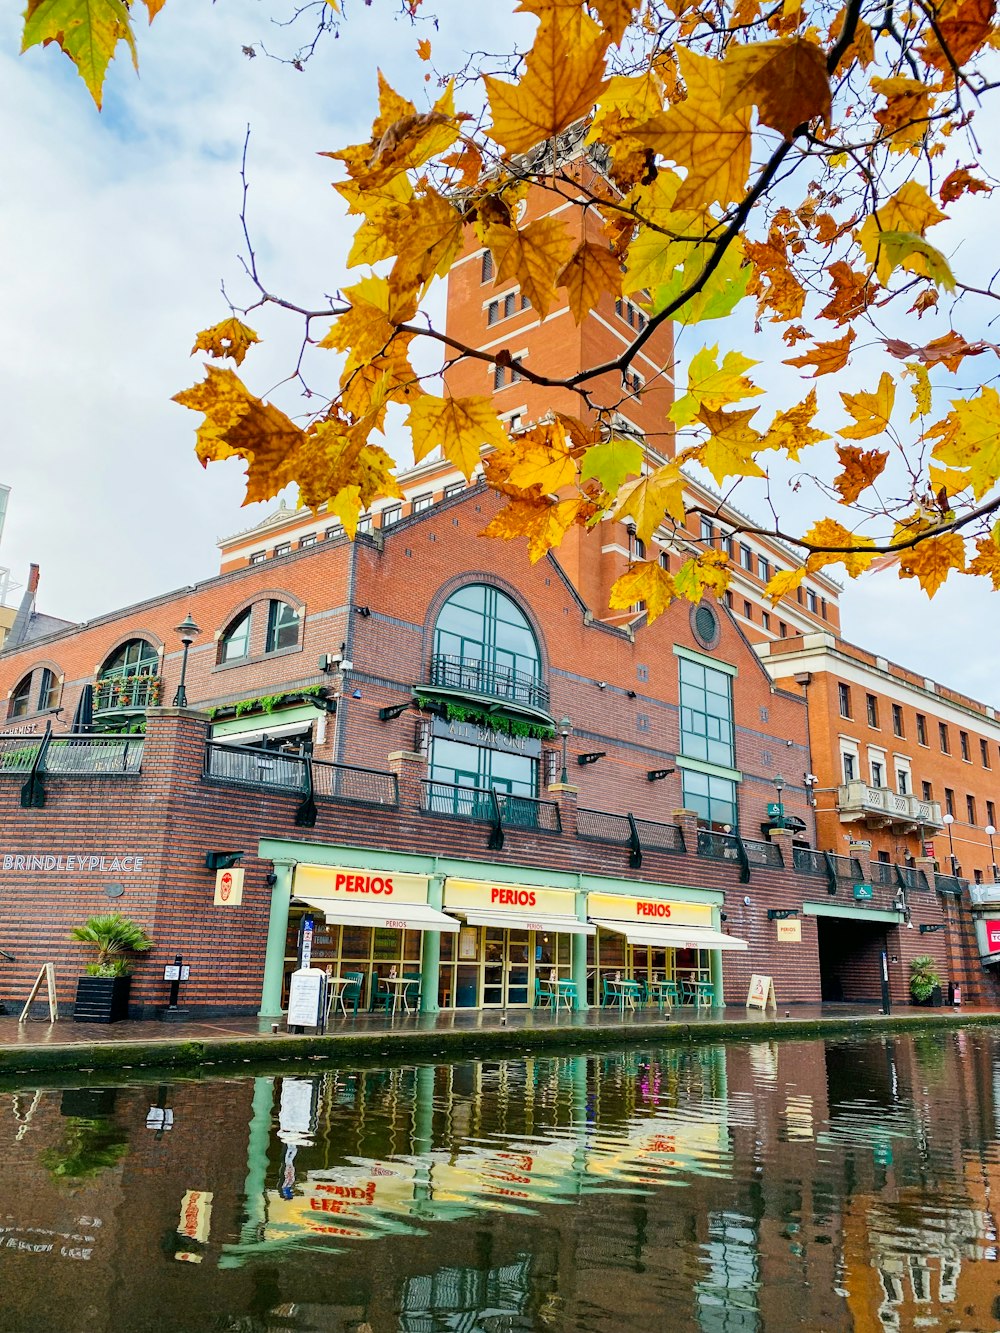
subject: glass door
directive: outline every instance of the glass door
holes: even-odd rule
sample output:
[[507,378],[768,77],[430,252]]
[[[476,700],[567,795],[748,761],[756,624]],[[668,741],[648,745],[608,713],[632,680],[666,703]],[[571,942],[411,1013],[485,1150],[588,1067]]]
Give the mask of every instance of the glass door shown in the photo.
[[509,930],[507,934],[507,965],[505,977],[506,983],[506,1004],[510,1006],[524,1006],[528,1004],[530,964],[530,932],[526,930]]
[[509,930],[498,927],[486,927],[484,933],[482,975],[482,1007],[522,1007],[527,1005],[532,982],[531,967],[531,931],[515,929]]
[[482,979],[482,1007],[502,1007],[504,1003],[506,960],[506,931],[498,927],[487,927],[484,931],[484,953]]

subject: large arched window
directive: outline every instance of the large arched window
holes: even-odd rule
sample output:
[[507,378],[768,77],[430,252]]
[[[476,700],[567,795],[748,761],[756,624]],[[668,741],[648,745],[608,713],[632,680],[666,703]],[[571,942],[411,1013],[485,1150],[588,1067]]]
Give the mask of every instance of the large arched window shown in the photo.
[[134,638],[123,644],[106,660],[99,673],[94,700],[95,711],[121,710],[142,710],[159,702],[160,681],[159,676],[159,656],[156,649],[146,639]]
[[250,648],[250,633],[252,608],[248,608],[232,621],[221,637],[218,661],[224,663],[243,659],[249,656]]
[[25,716],[29,711],[32,676],[30,672],[18,684],[10,696],[7,717],[11,719]]
[[543,710],[547,708],[547,691],[542,682],[540,651],[528,620],[513,600],[501,591],[488,585],[470,584],[451,595],[442,608],[435,628],[431,683],[513,702]]
[[271,653],[296,646],[299,638],[299,616],[297,611],[291,604],[273,599],[269,604],[266,652]]

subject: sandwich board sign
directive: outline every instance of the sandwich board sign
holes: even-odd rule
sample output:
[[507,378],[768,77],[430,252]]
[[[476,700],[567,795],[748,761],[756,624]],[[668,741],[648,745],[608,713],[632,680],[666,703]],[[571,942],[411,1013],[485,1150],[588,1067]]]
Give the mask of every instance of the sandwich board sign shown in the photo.
[[752,974],[745,1007],[765,1010],[769,1008],[777,1008],[773,979],[771,976],[760,974]]

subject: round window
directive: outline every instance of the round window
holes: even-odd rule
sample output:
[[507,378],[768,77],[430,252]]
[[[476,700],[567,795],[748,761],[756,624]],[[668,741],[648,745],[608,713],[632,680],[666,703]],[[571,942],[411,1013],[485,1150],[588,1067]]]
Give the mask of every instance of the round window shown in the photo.
[[711,606],[705,603],[701,604],[692,609],[691,618],[692,629],[696,638],[703,647],[710,649],[716,647],[720,636],[720,628],[717,614]]

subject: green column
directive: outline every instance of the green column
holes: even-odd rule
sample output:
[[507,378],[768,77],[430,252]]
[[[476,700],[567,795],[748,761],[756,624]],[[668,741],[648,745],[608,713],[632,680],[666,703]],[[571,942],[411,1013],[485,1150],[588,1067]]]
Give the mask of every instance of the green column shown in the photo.
[[710,975],[717,1007],[724,1007],[722,959],[722,950],[715,949],[710,951]]
[[281,1005],[285,951],[294,864],[290,862],[274,862],[275,883],[272,887],[261,1004],[258,1017],[271,1018],[280,1017],[283,1011]]
[[[421,995],[420,1012],[434,1014],[439,1012],[438,1000],[440,956],[440,931],[423,931],[423,938],[421,960]],[[428,888],[428,905],[440,911],[443,903],[443,877],[439,875],[430,877]]]
[[[587,936],[582,934],[574,934],[572,938],[571,955],[573,981],[576,983],[577,999],[576,1010],[587,1010],[589,1006],[587,995]],[[584,922],[587,920],[586,910],[587,896],[585,892],[578,892],[577,897],[577,919]]]

